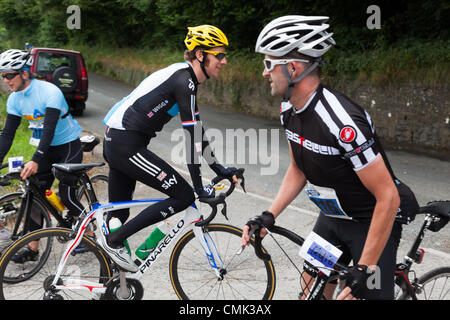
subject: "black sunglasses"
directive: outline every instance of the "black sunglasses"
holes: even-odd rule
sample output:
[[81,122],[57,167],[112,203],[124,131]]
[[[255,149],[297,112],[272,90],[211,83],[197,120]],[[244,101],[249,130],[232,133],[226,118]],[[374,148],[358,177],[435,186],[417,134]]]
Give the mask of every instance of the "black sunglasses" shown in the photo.
[[2,74],[2,78],[5,79],[5,78],[9,80],[11,80],[17,76],[17,75],[21,73],[19,72],[13,72],[15,73]]
[[204,52],[213,54],[218,60],[222,60],[222,59],[226,58],[227,53],[226,52],[222,52],[207,50],[203,50]]

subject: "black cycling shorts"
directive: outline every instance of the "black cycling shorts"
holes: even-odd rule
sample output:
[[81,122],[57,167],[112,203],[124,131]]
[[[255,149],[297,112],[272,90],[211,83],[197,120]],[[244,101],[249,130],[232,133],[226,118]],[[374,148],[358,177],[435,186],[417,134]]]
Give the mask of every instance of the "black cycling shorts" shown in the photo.
[[[313,231],[326,240],[338,248],[343,252],[338,262],[344,265],[349,265],[352,260],[355,265],[359,260],[363,250],[370,225],[370,220],[364,221],[352,221],[329,217],[321,213],[314,226]],[[394,297],[394,278],[396,267],[397,250],[401,239],[402,226],[400,222],[395,222],[390,236],[383,252],[378,262],[377,275],[370,278],[370,289],[365,290],[363,295],[364,299],[375,300],[392,300]],[[304,268],[304,271],[309,273],[308,268]]]
[[[111,234],[110,238],[113,244],[119,244],[128,237],[145,227],[151,225],[185,209],[196,201],[193,189],[189,183],[170,165],[148,149],[149,138],[138,132],[113,129],[108,129],[105,134],[104,147],[104,157],[110,166],[109,179],[109,202],[132,201],[136,181],[139,181],[169,196],[169,198],[149,206],[118,230]],[[118,217],[124,225],[129,216],[129,209],[111,211],[112,216]]]
[[[36,178],[44,184],[41,187],[44,193],[46,189],[50,189],[55,179],[52,170],[52,165],[56,163],[81,163],[83,159],[83,154],[80,140],[76,139],[68,143],[56,146],[50,146],[44,157],[38,161],[38,171],[36,174]],[[77,216],[82,212],[83,208],[82,204],[78,201],[76,193],[76,188],[67,185],[59,181],[59,195],[61,200],[68,210],[69,215]],[[35,230],[42,227],[42,222],[37,212],[34,212],[32,207],[30,230]]]

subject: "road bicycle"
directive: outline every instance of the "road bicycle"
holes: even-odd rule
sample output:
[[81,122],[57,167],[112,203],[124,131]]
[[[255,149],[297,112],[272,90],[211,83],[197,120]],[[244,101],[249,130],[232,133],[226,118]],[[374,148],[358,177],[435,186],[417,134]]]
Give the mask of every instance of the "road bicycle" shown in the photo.
[[[395,287],[395,298],[399,300],[450,300],[450,266],[436,268],[417,278],[415,271],[411,269],[413,263],[422,263],[425,251],[419,248],[427,230],[438,232],[450,221],[450,201],[433,201],[420,208],[420,214],[426,214],[424,221],[415,240],[403,261],[397,265],[394,279]],[[272,226],[267,232],[299,273],[300,277],[300,287],[299,299],[312,300],[327,299],[325,292],[327,283],[335,284],[339,279],[341,284],[337,288],[333,295],[329,294],[328,298],[336,297],[343,287],[348,274],[348,267],[338,263],[334,255],[326,245],[322,246],[310,242],[306,243],[304,238],[285,228],[278,226]],[[298,267],[280,243],[274,236],[274,233],[281,236],[301,247],[311,261],[318,262],[313,265],[309,263],[307,265],[309,273],[313,275],[312,279],[307,281],[303,271]],[[259,231],[260,226],[253,224],[249,232],[253,235],[255,243],[254,247],[256,256],[264,261],[271,261],[271,256],[261,245],[262,241]],[[275,279],[268,281],[268,287],[271,283],[275,284]],[[270,291],[276,290],[273,286]]]
[[[194,203],[186,209],[183,217],[171,226],[171,230],[158,244],[148,257],[142,260],[138,258],[134,261],[139,267],[138,272],[126,272],[115,265],[95,239],[86,235],[85,230],[92,224],[96,225],[95,236],[99,240],[109,232],[106,223],[105,213],[109,211],[140,206],[146,206],[164,199],[151,199],[102,204],[94,203],[93,208],[77,226],[75,230],[60,228],[50,228],[36,231],[25,236],[10,246],[0,261],[0,279],[9,279],[0,283],[0,299],[113,299],[134,300],[143,299],[144,290],[140,279],[153,268],[157,260],[175,243],[169,260],[169,272],[171,284],[178,298],[203,300],[212,299],[271,299],[275,285],[274,268],[272,262],[259,260],[250,250],[243,252],[240,248],[242,229],[226,224],[210,224],[217,214],[218,206],[223,206],[221,213],[227,218],[226,204],[225,200],[236,187],[231,183],[226,192],[222,192],[215,198],[198,200],[209,205],[211,212],[205,219]],[[11,257],[30,242],[38,239],[41,246],[51,241],[52,245],[51,253],[45,260],[45,264],[36,274],[28,274],[33,262],[26,266],[18,265],[11,261]],[[244,169],[239,169],[236,174],[244,188]],[[227,178],[215,177],[210,183],[218,188],[217,184]],[[74,254],[76,248],[82,245],[86,250],[82,253]],[[59,169],[77,173],[70,165]],[[95,191],[89,190],[91,197],[95,198]]]
[[[52,216],[57,222],[58,226],[71,228],[76,221],[75,217],[66,216],[48,201],[41,189],[42,184],[36,176],[31,176],[25,180],[21,180],[20,176],[20,172],[10,172],[0,176],[0,185],[7,186],[13,182],[14,186],[14,191],[5,195],[0,198],[0,228],[8,230],[10,237],[7,239],[0,240],[0,255],[7,246],[29,232],[29,223],[32,218],[42,222],[44,228],[52,226]],[[107,201],[108,180],[108,176],[102,174],[98,174],[90,177],[86,176],[82,179],[78,179],[77,196],[83,206],[92,209],[89,205],[91,201],[87,189],[94,188],[101,200]],[[98,138],[82,143],[84,152],[90,152],[99,142]],[[94,166],[103,166],[105,163],[98,163]],[[9,164],[5,164],[0,167],[5,168]],[[34,216],[31,216],[32,211]]]

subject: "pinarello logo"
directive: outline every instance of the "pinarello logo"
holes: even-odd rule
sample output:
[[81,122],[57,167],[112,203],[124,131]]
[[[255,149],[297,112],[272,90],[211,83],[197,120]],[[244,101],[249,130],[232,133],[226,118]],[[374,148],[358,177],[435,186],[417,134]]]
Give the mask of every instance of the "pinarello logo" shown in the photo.
[[356,130],[349,126],[344,126],[340,131],[340,139],[341,141],[346,143],[350,143],[355,140],[356,136]]

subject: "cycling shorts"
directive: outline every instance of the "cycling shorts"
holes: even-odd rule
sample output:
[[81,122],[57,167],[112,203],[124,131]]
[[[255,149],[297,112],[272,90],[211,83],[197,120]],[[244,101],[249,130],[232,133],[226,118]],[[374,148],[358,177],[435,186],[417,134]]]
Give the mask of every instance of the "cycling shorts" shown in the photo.
[[[365,244],[370,224],[370,220],[354,221],[328,217],[321,213],[314,226],[313,231],[326,240],[338,248],[343,252],[338,262],[344,265],[349,265],[352,260],[354,265],[359,261]],[[392,300],[394,297],[394,278],[396,267],[397,250],[401,239],[402,226],[400,222],[394,222],[392,230],[383,252],[377,264],[377,274],[370,278],[370,288],[365,290],[363,295],[364,299],[377,300]],[[308,267],[304,267],[304,271],[308,273]]]

